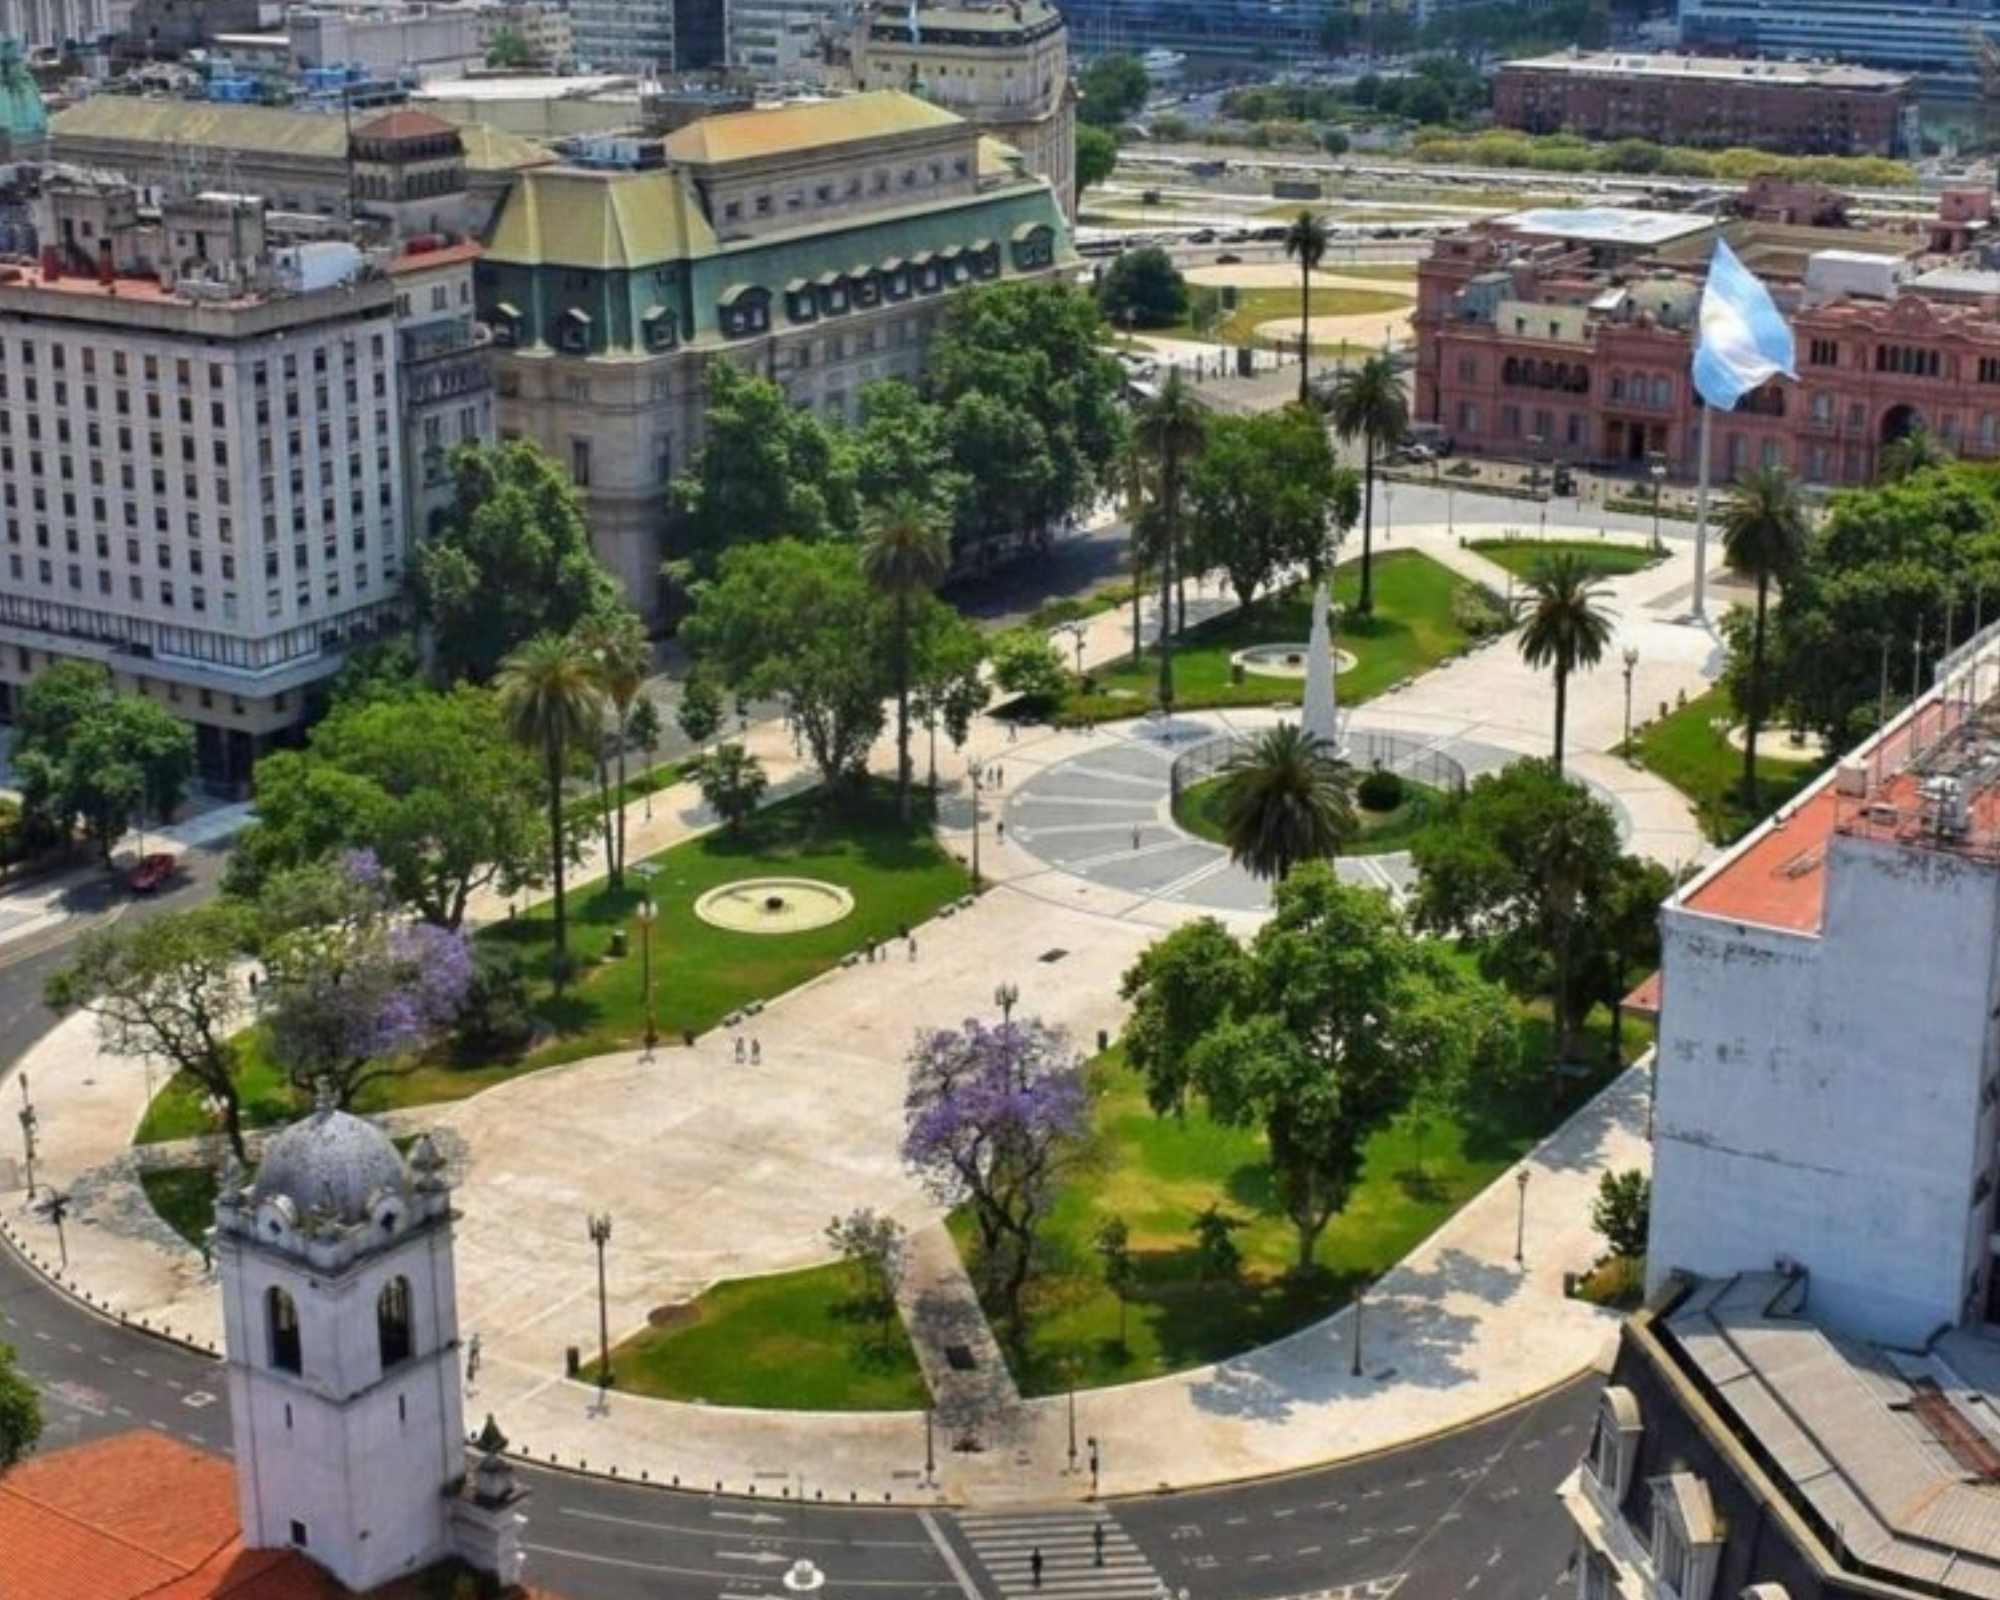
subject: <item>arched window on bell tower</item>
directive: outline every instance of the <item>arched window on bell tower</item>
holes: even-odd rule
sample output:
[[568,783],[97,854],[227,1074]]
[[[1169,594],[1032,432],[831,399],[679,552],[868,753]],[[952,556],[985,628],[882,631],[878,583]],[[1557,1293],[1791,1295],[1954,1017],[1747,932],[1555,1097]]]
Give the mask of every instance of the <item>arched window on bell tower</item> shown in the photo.
[[266,1291],[266,1307],[270,1362],[274,1369],[295,1374],[302,1374],[302,1345],[299,1319],[296,1305],[289,1293],[281,1287],[273,1286]]
[[408,1279],[399,1275],[390,1279],[381,1292],[377,1304],[377,1329],[381,1368],[386,1371],[411,1358],[413,1352],[410,1287]]

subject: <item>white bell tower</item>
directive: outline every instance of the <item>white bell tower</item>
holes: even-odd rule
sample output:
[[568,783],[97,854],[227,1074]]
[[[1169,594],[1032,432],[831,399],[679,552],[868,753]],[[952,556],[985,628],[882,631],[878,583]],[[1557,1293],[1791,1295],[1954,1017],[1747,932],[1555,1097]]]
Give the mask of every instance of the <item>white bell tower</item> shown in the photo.
[[226,1350],[243,1539],[250,1548],[297,1548],[354,1590],[368,1590],[453,1555],[454,1503],[467,1477],[450,1201],[442,1159],[427,1138],[418,1142],[405,1163],[383,1132],[336,1108],[323,1089],[315,1112],[271,1141],[251,1189],[232,1159],[224,1172],[216,1210],[215,1256],[224,1300]]

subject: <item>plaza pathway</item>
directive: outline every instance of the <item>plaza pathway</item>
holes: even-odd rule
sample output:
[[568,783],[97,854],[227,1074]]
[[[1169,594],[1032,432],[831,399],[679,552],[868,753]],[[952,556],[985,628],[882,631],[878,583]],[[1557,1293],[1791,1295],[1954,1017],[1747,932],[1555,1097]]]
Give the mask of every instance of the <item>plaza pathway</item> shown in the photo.
[[[838,969],[774,1001],[752,1021],[762,1065],[739,1066],[728,1030],[649,1058],[629,1052],[546,1071],[413,1117],[436,1129],[458,1185],[461,1320],[485,1351],[469,1413],[494,1412],[524,1454],[591,1470],[742,1489],[793,1471],[830,1497],[1046,1498],[1086,1489],[1068,1469],[1062,1401],[1029,1402],[981,1428],[976,1453],[939,1448],[934,1481],[924,1479],[922,1416],[765,1413],[599,1395],[561,1377],[565,1352],[595,1334],[594,1266],[585,1216],[610,1212],[609,1299],[614,1339],[717,1279],[781,1270],[823,1259],[826,1218],[863,1203],[923,1227],[937,1214],[897,1164],[903,1056],[915,1029],[989,1012],[996,982],[1018,984],[1022,1008],[1068,1028],[1083,1046],[1120,1024],[1116,978],[1158,930],[1186,918],[1197,904],[1037,851],[1031,814],[1037,781],[1144,736],[1141,730],[1008,734],[990,721],[975,730],[972,759],[1006,768],[997,812],[989,804],[982,862],[995,887],[972,908],[918,930],[921,958]],[[1082,1427],[1102,1440],[1102,1489],[1119,1493],[1280,1470],[1383,1447],[1468,1420],[1569,1377],[1604,1352],[1613,1319],[1563,1295],[1563,1277],[1595,1257],[1587,1205],[1599,1170],[1644,1164],[1644,1074],[1632,1072],[1529,1157],[1526,1194],[1507,1173],[1370,1292],[1354,1376],[1352,1311],[1239,1360],[1081,1399]],[[206,1344],[219,1338],[214,1293],[197,1260],[144,1207],[127,1141],[147,1097],[145,1068],[98,1052],[87,1018],[62,1023],[26,1061],[43,1124],[43,1176],[76,1196],[67,1282],[93,1300]],[[1548,687],[1504,646],[1476,652],[1365,708],[1361,721],[1495,752],[1544,750]],[[1581,678],[1572,692],[1573,764],[1617,800],[1636,845],[1668,862],[1693,859],[1700,842],[1678,797],[1600,750],[1619,736],[1623,688],[1615,667]],[[1620,639],[1639,648],[1641,703],[1699,688],[1709,640],[1672,620],[1686,556],[1616,585]],[[683,787],[633,809],[633,849],[650,852],[704,824],[697,799]],[[1128,647],[1129,618],[1111,613],[1091,625],[1085,655],[1100,660]],[[46,1264],[53,1239],[11,1196],[5,1226]],[[782,783],[801,781],[783,733],[759,729],[752,740]],[[971,816],[962,779],[946,797],[942,828],[955,849],[968,848]],[[1440,532],[1395,536],[1471,572],[1486,565]]]

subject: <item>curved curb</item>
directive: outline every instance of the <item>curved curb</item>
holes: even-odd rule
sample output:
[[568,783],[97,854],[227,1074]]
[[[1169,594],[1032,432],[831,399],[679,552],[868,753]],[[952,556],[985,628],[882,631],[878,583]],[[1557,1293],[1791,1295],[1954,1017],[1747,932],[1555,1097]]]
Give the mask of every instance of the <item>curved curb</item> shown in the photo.
[[37,1254],[8,1218],[0,1215],[0,1238],[13,1256],[45,1286],[77,1309],[103,1324],[213,1360],[222,1360],[222,1349],[180,1333],[163,1324],[155,1326],[150,1319],[132,1317],[63,1278],[60,1269]]

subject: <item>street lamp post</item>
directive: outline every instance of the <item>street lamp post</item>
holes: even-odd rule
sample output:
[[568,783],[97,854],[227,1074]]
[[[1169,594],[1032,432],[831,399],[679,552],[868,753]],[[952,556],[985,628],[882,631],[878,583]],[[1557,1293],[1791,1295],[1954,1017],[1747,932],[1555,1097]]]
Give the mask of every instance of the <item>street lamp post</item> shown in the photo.
[[639,901],[635,913],[642,935],[642,982],[645,1010],[645,1046],[649,1053],[658,1043],[658,1032],[652,964],[652,937],[658,913],[656,904],[649,895]]
[[1623,651],[1624,709],[1624,732],[1622,750],[1629,765],[1633,760],[1632,735],[1634,676],[1639,657],[1637,647],[1628,647]]
[[596,1249],[600,1320],[600,1364],[599,1383],[600,1391],[612,1385],[613,1377],[609,1353],[608,1332],[608,1307],[606,1283],[605,1251],[612,1234],[612,1219],[608,1213],[591,1214],[588,1223],[588,1234]]
[[1003,1026],[1011,1021],[1011,1013],[1021,995],[1017,984],[1008,981],[1004,981],[996,986],[993,997],[995,1003],[1002,1013]]
[[971,872],[973,888],[977,892],[981,881],[980,852],[980,805],[982,786],[979,764],[971,760],[968,764],[968,778],[971,796]]
[[1530,1171],[1523,1166],[1516,1174],[1518,1200],[1517,1219],[1517,1235],[1515,1257],[1517,1266],[1524,1266],[1525,1199],[1530,1180]]
[[1351,1350],[1350,1371],[1351,1376],[1359,1377],[1362,1373],[1362,1321],[1364,1306],[1365,1286],[1357,1283],[1352,1300]]
[[1084,672],[1084,655],[1087,632],[1087,625],[1079,620],[1062,624],[1060,629],[1070,637],[1076,660],[1076,673],[1080,680]]
[[29,1098],[29,1082],[27,1074],[23,1072],[20,1077],[23,1105],[17,1116],[22,1132],[25,1158],[27,1197],[32,1203],[35,1192],[34,1168],[38,1115]]
[[925,1426],[925,1463],[923,1483],[925,1487],[935,1487],[934,1408],[927,1405],[924,1412]]
[[72,1199],[67,1193],[51,1190],[38,1208],[40,1214],[54,1226],[58,1242],[60,1269],[66,1272],[68,1265],[64,1225]]
[[1661,501],[1663,485],[1667,470],[1664,461],[1655,457],[1648,469],[1652,484],[1653,554],[1658,555],[1664,550],[1661,534]]

